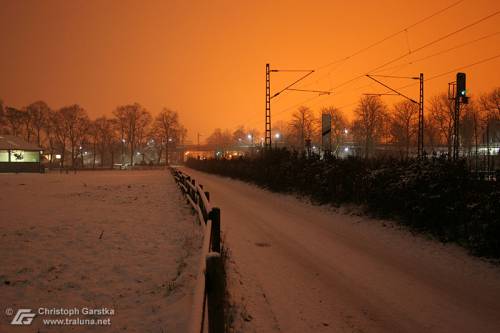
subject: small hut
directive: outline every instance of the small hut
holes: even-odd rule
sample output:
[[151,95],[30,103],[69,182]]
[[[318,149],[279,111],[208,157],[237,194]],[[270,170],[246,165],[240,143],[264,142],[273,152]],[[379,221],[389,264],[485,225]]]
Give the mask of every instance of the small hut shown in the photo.
[[40,163],[40,158],[43,149],[36,144],[27,142],[21,138],[11,135],[0,135],[0,172],[42,172],[43,170]]

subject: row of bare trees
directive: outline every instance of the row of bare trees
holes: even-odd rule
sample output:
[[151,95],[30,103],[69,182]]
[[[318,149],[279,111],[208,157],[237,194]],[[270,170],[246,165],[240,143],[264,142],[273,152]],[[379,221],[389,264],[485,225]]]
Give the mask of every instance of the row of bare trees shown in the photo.
[[[332,152],[338,155],[347,141],[359,147],[359,152],[365,157],[373,156],[377,146],[385,145],[402,157],[407,157],[416,151],[418,132],[418,105],[409,101],[401,101],[389,107],[379,96],[362,96],[353,112],[354,117],[350,122],[341,110],[333,106],[324,108],[315,113],[311,108],[303,106],[294,111],[289,122],[279,121],[273,124],[272,134],[277,136],[272,138],[277,146],[287,146],[299,150],[303,150],[309,140],[318,146],[321,142],[320,130],[321,124],[321,114],[327,113],[331,115],[332,123]],[[468,103],[461,110],[460,132],[463,151],[467,154],[477,153],[478,146],[494,140],[498,142],[500,138],[495,138],[495,131],[492,127],[500,121],[500,88],[497,88],[476,98],[470,98]],[[424,145],[427,153],[444,149],[450,156],[453,142],[453,120],[454,102],[448,99],[446,93],[431,97],[425,106],[424,133]],[[238,126],[235,131],[216,129],[207,139],[207,143],[214,144],[222,149],[240,144],[261,144],[263,139],[257,130]]]
[[[87,150],[91,150],[92,166],[99,165],[103,167],[107,161],[111,167],[117,162],[135,164],[137,160],[136,156],[141,156],[144,164],[147,155],[150,163],[161,164],[163,153],[168,164],[170,155],[168,150],[176,144],[183,143],[186,137],[187,131],[181,124],[177,112],[165,108],[154,118],[151,113],[138,103],[119,106],[114,110],[111,117],[102,116],[92,120],[85,109],[77,104],[63,107],[57,110],[50,108],[44,101],[38,101],[20,109],[4,105],[0,99],[0,133],[23,137],[26,141],[35,143],[47,152],[51,163],[55,162],[54,157],[58,155],[60,166],[64,167],[65,162],[70,162],[72,167],[79,166],[83,161],[84,155]],[[120,155],[121,159],[117,160],[116,156]]]

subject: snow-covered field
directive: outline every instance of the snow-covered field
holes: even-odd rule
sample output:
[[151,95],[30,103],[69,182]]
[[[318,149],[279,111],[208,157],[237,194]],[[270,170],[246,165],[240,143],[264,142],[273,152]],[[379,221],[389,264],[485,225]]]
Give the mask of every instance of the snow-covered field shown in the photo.
[[[201,242],[201,231],[168,171],[106,171],[63,174],[0,174],[0,332],[155,332],[160,333],[185,331],[188,324],[195,273],[198,268]],[[42,324],[43,316],[37,315],[30,326],[10,326],[13,316],[5,314],[11,309],[27,308],[36,311],[40,308],[92,308],[114,310],[114,315],[98,316],[78,316],[82,318],[111,318],[111,324],[99,327],[79,326],[47,326]],[[56,315],[43,318],[61,318]]]

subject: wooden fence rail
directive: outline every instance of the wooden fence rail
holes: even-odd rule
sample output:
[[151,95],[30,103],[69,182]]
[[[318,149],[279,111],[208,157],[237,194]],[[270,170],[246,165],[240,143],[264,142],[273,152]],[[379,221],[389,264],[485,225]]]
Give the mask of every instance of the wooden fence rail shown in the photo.
[[174,168],[170,168],[172,174],[176,182],[197,215],[201,225],[204,226],[204,234],[202,252],[193,302],[193,306],[190,324],[190,332],[195,333],[223,333],[225,329],[224,310],[225,282],[223,264],[221,254],[220,221],[220,209],[217,207],[212,207],[210,203],[210,196],[209,192],[204,191],[203,185],[198,183],[188,175],[179,170]]

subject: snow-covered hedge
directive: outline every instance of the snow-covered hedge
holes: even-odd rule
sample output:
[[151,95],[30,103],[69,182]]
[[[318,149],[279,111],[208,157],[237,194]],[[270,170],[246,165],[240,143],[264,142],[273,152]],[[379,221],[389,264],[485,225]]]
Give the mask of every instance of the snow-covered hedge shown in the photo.
[[465,246],[478,255],[500,258],[500,182],[489,182],[479,180],[470,173],[463,161],[454,162],[443,159],[412,160],[378,159],[367,160],[358,158],[339,159],[331,158],[321,161],[317,156],[309,157],[285,150],[272,150],[253,158],[200,160],[190,159],[187,163],[191,168],[247,181],[276,192],[296,193],[307,196],[319,204],[331,204],[354,203],[366,206],[372,214],[392,218],[416,230],[429,233],[444,241],[453,241]]

